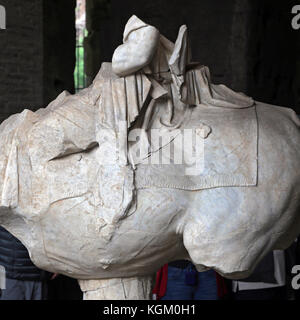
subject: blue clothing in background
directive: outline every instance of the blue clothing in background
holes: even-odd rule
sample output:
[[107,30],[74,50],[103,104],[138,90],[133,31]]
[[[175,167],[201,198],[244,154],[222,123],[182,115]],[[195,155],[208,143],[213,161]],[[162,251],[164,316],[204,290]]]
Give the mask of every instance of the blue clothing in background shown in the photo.
[[203,272],[196,272],[196,281],[195,285],[186,285],[186,274],[189,268],[181,269],[182,268],[173,267],[169,265],[168,268],[168,276],[167,287],[165,296],[160,299],[163,300],[218,300],[217,286],[216,275],[214,271],[210,270]]

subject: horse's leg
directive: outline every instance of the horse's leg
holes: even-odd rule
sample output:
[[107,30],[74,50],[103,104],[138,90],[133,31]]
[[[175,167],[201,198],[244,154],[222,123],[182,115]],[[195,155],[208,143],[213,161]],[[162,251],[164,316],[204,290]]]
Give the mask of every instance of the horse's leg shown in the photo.
[[83,300],[151,300],[151,295],[153,283],[153,276],[146,276],[144,277],[118,278],[95,280],[78,280],[82,291],[83,291]]

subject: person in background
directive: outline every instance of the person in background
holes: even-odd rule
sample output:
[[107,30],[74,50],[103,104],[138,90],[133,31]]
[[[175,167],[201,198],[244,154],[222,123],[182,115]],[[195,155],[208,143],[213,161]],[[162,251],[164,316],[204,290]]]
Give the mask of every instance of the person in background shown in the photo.
[[157,273],[156,283],[153,292],[157,300],[217,300],[226,293],[226,287],[224,287],[224,280],[212,270],[202,272],[198,272],[195,267],[191,262],[184,260],[178,260],[163,266]]
[[2,266],[5,271],[5,289],[0,289],[0,300],[43,300],[47,298],[47,280],[52,277],[53,278],[56,276],[37,268],[32,262],[28,252],[24,245],[16,238],[7,231],[7,230],[0,226],[0,266]]

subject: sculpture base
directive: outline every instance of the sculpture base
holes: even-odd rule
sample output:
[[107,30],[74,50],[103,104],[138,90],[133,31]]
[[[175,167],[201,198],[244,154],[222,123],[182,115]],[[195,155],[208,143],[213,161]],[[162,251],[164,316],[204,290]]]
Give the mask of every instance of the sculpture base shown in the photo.
[[93,280],[78,280],[80,287],[83,292],[83,300],[151,300],[152,298],[153,276],[146,276],[144,277],[118,278],[109,279]]

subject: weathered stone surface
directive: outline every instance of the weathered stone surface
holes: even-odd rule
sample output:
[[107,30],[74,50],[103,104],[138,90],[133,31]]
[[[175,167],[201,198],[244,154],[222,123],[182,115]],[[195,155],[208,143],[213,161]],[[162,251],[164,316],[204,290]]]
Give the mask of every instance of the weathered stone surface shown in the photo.
[[79,280],[80,287],[84,294],[84,300],[150,300],[152,295],[152,290],[154,278],[150,276],[146,277],[121,278],[98,280]]

